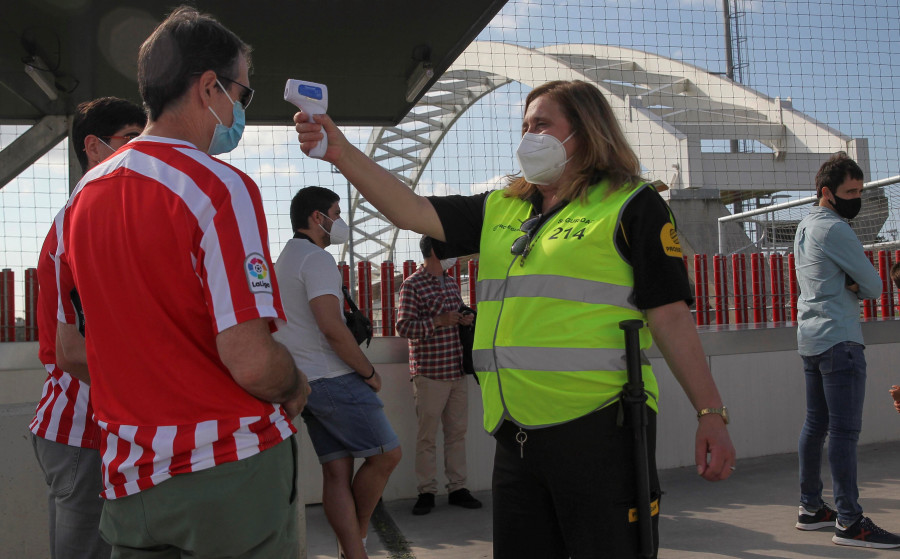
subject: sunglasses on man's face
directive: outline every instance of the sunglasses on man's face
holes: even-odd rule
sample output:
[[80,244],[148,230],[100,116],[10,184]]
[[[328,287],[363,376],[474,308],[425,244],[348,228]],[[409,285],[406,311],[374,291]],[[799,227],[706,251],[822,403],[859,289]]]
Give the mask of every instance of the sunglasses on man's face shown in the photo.
[[238,85],[242,88],[242,92],[239,96],[238,100],[246,111],[252,101],[255,91],[250,87],[239,82],[223,76],[219,76],[220,79]]

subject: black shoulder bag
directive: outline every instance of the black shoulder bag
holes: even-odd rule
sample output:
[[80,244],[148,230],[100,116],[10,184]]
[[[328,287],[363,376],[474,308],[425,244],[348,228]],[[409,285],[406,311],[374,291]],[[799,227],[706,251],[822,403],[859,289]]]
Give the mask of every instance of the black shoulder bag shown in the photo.
[[345,320],[348,327],[358,344],[362,344],[365,340],[367,348],[373,336],[373,327],[371,322],[359,309],[350,295],[348,288],[342,284],[342,289],[345,299],[351,310],[349,311],[344,311]]
[[[467,326],[459,325],[459,337],[462,348],[463,358],[463,369],[465,373],[473,375],[478,383],[478,378],[475,372],[473,361],[473,349],[474,341],[475,323],[473,320],[472,324]],[[459,310],[463,314],[472,314],[477,316],[477,313],[471,308],[463,304]]]

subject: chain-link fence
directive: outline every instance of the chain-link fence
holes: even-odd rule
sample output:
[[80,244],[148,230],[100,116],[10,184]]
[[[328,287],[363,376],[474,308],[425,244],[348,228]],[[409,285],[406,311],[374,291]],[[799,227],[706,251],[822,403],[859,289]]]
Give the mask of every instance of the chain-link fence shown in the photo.
[[[346,128],[345,133],[364,150],[422,194],[470,194],[503,185],[504,177],[519,170],[514,154],[520,134],[524,96],[534,86],[550,79],[582,79],[595,83],[607,95],[642,162],[647,180],[662,180],[689,249],[700,254],[717,252],[717,217],[811,195],[815,170],[834,150],[847,150],[865,169],[867,181],[898,175],[897,103],[900,71],[900,8],[894,0],[853,0],[806,2],[731,0],[576,2],[511,0],[400,126],[384,128]],[[354,265],[361,260],[373,260],[376,280],[381,261],[419,260],[416,235],[391,228],[326,163],[302,156],[289,123],[294,109],[285,103],[285,127],[249,126],[242,142],[226,159],[247,172],[261,187],[274,256],[291,236],[288,216],[289,200],[300,187],[315,185],[331,188],[341,195],[345,219],[353,224],[353,248],[333,249],[336,258]],[[67,148],[64,142],[0,190],[0,266],[15,273],[16,317],[24,319],[25,269],[36,265],[38,250],[54,215],[67,197]],[[779,226],[798,217],[775,215],[769,223],[752,222],[726,252],[769,241],[771,252],[785,249],[789,235]],[[891,201],[894,187],[883,188],[887,214],[880,227],[867,232],[874,242],[896,240],[898,230]],[[21,124],[0,126],[0,150],[27,129]]]

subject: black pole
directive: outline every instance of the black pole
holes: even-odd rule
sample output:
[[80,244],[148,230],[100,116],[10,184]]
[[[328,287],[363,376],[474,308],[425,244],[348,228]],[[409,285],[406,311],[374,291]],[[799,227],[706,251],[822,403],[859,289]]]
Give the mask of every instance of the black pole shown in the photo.
[[640,542],[640,557],[652,558],[655,550],[652,525],[648,451],[646,430],[648,421],[646,407],[647,396],[644,390],[642,376],[639,333],[644,324],[641,319],[621,321],[618,326],[624,331],[625,341],[625,353],[628,376],[628,382],[623,386],[622,403],[627,404],[628,416],[632,426],[634,438],[633,452],[638,501],[637,505]]

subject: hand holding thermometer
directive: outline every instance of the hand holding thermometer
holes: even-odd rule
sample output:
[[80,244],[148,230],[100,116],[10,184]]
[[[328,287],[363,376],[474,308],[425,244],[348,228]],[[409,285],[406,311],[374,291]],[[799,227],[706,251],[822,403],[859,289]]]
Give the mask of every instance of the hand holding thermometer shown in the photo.
[[[314,115],[327,113],[328,103],[328,90],[326,85],[318,83],[292,79],[287,79],[283,98],[296,106],[308,115],[309,122],[313,122]],[[323,128],[323,138],[309,153],[310,157],[322,159],[326,151],[328,143],[326,134]]]

